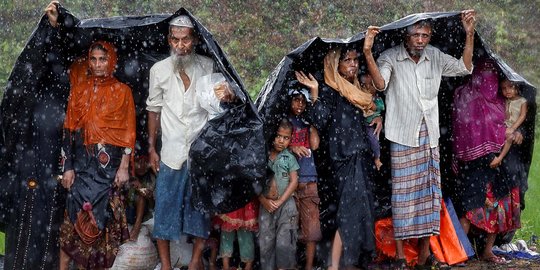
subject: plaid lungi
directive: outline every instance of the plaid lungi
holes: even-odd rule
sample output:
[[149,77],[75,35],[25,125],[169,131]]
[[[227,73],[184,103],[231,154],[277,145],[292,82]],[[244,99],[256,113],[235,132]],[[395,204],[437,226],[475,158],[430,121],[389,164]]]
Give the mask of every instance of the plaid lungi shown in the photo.
[[391,153],[392,193],[392,215],[395,240],[401,240],[411,238],[421,238],[439,234],[440,223],[441,197],[441,188],[439,147],[430,148],[428,131],[424,120],[421,126],[419,137],[420,147],[410,147],[395,143],[391,143],[390,149]]

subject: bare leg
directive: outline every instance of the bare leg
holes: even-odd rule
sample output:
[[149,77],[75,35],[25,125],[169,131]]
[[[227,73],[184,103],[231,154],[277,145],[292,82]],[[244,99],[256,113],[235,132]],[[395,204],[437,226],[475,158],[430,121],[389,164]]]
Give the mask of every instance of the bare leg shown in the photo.
[[136,220],[132,229],[130,232],[130,240],[132,241],[136,241],[138,240],[138,236],[140,232],[142,224],[142,220],[144,215],[145,205],[146,203],[145,198],[139,195],[136,202]]
[[192,257],[188,267],[188,269],[193,270],[203,270],[204,268],[202,264],[202,254],[204,247],[205,243],[205,239],[197,237],[195,237],[194,240],[193,246]]
[[316,242],[314,241],[307,241],[306,246],[306,261],[305,268],[306,270],[310,270],[313,268],[313,264],[316,248]]
[[65,253],[61,248],[60,251],[60,260],[59,269],[62,270],[68,270],[71,259],[67,253]]
[[404,259],[405,257],[403,246],[403,240],[395,240],[396,244],[396,259]]
[[222,257],[223,269],[224,270],[229,270],[230,266],[229,261],[229,257]]
[[168,240],[157,239],[157,246],[161,264],[161,270],[170,270],[172,269],[170,255],[170,241]]
[[470,224],[471,224],[469,220],[467,218],[463,217],[461,218],[460,219],[460,223],[466,235],[467,234],[468,234],[470,228]]
[[215,270],[217,269],[216,265],[218,252],[218,248],[214,245],[212,245],[210,256],[209,269],[210,270]]
[[500,156],[495,157],[491,162],[490,165],[491,168],[495,168],[501,165],[502,161],[509,151],[510,148],[513,142],[513,136],[507,138],[503,147],[499,155]]
[[419,249],[418,264],[421,265],[425,265],[426,261],[430,254],[430,237],[424,237],[419,239],[418,238]]
[[485,259],[490,258],[495,256],[495,255],[492,250],[493,248],[494,243],[496,239],[496,234],[494,233],[489,233],[487,235],[485,248],[482,255],[482,259]]
[[253,268],[253,261],[249,261],[245,263],[245,265],[244,269],[247,270],[252,270]]
[[327,268],[329,269],[327,270],[335,270],[339,269],[341,253],[342,253],[342,241],[338,230],[336,232],[333,243],[332,242],[331,259],[331,266]]

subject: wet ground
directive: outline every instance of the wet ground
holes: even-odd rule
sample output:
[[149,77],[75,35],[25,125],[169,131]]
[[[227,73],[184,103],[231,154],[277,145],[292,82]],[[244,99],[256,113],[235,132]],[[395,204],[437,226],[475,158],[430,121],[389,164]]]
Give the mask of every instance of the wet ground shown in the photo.
[[[495,264],[477,260],[473,260],[468,262],[466,266],[458,267],[452,267],[453,270],[496,270],[519,269],[523,269],[540,270],[540,261],[516,260],[512,260],[509,264],[505,265],[495,265]],[[0,270],[4,270],[4,257],[0,255]],[[383,266],[374,269],[392,269],[388,266]]]
[[[474,259],[469,261],[463,266],[455,266],[450,268],[453,270],[496,270],[519,269],[529,269],[540,270],[540,261],[538,260],[534,261],[530,260],[523,260],[513,259],[510,263],[503,265],[499,265],[492,263]],[[391,265],[382,264],[372,268],[370,268],[376,270],[390,270],[392,269]]]
[[471,261],[467,263],[467,266],[463,267],[455,267],[451,268],[457,270],[461,269],[466,270],[486,270],[519,269],[533,269],[540,270],[540,261],[519,260],[515,259],[508,264],[504,265],[497,265],[492,263],[476,260]]

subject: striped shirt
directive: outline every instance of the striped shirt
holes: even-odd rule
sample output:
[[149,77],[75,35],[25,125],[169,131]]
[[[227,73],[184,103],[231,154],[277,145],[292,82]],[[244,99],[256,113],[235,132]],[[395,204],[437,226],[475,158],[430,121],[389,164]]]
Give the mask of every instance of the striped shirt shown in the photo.
[[457,59],[428,44],[417,64],[411,59],[402,43],[383,52],[377,61],[382,76],[385,82],[387,112],[385,123],[385,134],[387,139],[396,143],[412,147],[418,147],[420,127],[423,119],[425,119],[430,139],[430,147],[437,147],[440,134],[438,121],[439,117],[438,101],[437,97],[442,76],[464,76],[472,73],[465,66],[463,59]]

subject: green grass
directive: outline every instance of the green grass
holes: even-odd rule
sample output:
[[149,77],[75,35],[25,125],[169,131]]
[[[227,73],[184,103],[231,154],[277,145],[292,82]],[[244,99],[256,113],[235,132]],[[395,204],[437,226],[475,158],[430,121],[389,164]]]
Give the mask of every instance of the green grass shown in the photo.
[[0,232],[0,255],[4,255],[5,253],[5,236],[3,232]]
[[536,138],[534,147],[533,158],[529,172],[528,185],[528,190],[526,193],[526,207],[521,216],[522,227],[516,234],[515,239],[529,240],[531,235],[534,234],[540,237],[540,138]]

